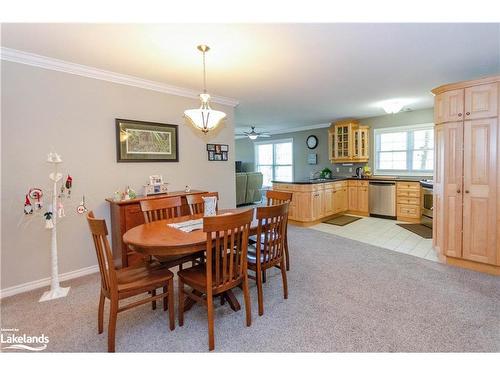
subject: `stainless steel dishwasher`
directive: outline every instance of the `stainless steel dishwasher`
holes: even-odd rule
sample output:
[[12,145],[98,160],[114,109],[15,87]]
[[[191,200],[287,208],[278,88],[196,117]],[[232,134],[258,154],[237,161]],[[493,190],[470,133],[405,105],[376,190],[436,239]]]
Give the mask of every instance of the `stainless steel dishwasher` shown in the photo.
[[387,181],[369,181],[369,208],[370,216],[375,216],[396,218],[396,186],[395,182]]

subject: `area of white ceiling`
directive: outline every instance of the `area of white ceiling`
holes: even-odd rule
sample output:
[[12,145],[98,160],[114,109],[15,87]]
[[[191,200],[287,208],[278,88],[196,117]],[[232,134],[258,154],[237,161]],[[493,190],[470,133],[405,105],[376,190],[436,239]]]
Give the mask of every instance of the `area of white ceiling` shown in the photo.
[[339,118],[376,116],[384,113],[377,103],[396,98],[409,101],[407,107],[417,109],[433,107],[430,89],[440,84],[500,73],[500,28],[498,24],[2,24],[2,46],[191,89],[202,89],[201,55],[196,49],[196,45],[206,43],[213,49],[207,54],[208,90],[212,94],[239,99],[240,104],[236,109],[236,127],[247,127],[252,124],[270,131],[323,123]]

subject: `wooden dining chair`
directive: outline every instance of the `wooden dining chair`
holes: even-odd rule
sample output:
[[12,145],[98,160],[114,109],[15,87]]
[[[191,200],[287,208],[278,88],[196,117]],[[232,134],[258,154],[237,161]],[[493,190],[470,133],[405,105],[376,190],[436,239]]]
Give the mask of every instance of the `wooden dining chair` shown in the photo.
[[281,272],[284,292],[284,298],[288,299],[288,293],[287,280],[285,268],[285,237],[289,203],[285,203],[264,207],[257,207],[256,217],[258,221],[257,234],[257,240],[256,244],[249,247],[248,252],[248,269],[254,272],[256,276],[248,276],[256,280],[258,295],[258,305],[259,315],[263,315],[264,308],[263,301],[262,274],[268,269],[275,267],[279,268]]
[[[174,218],[181,216],[182,201],[180,196],[170,197],[158,199],[144,200],[140,202],[141,211],[143,212],[145,222],[150,223],[159,220],[164,220]],[[170,268],[178,266],[181,271],[184,263],[191,261],[193,265],[203,257],[203,254],[199,254],[194,254],[187,256],[181,256],[165,257],[155,256],[156,259],[168,268]]]
[[[287,192],[274,190],[267,190],[266,195],[267,205],[273,205],[285,203],[285,202],[291,204],[293,194],[291,192]],[[287,226],[289,221],[287,220],[285,232],[285,254],[286,270],[289,271],[290,269],[290,260],[288,246],[288,240],[287,236],[288,230]]]
[[[229,215],[205,217],[203,221],[203,230],[206,234],[206,263],[180,271],[178,275],[178,312],[179,326],[183,326],[184,318],[184,295],[207,306],[208,324],[209,350],[213,350],[215,346],[214,333],[214,297],[239,286],[243,288],[246,312],[246,325],[251,326],[251,311],[247,267],[247,257],[248,237],[253,215],[253,210]],[[193,288],[192,292],[185,290],[185,284]]]
[[[105,299],[109,299],[110,305],[108,328],[108,352],[115,352],[115,334],[117,317],[118,313],[162,298],[164,310],[168,309],[170,330],[175,330],[173,279],[173,273],[158,263],[146,263],[116,270],[114,266],[113,257],[107,236],[108,232],[105,220],[101,219],[96,219],[92,211],[87,214],[87,219],[95,247],[101,278],[101,286],[98,313],[98,334],[103,333],[103,320]],[[119,306],[119,300],[151,292],[151,297],[140,300],[135,300],[123,306]],[[156,289],[162,288],[163,293],[156,295]]]
[[163,220],[177,217],[181,216],[181,209],[182,203],[180,195],[175,197],[169,197],[158,199],[144,200],[140,201],[140,206],[143,213],[145,222],[148,223],[159,220]]
[[195,194],[187,195],[186,198],[190,211],[191,215],[199,214],[203,214],[204,212],[204,202],[203,197],[216,197],[218,203],[219,198],[218,193],[219,192],[211,192],[209,193],[199,194]]

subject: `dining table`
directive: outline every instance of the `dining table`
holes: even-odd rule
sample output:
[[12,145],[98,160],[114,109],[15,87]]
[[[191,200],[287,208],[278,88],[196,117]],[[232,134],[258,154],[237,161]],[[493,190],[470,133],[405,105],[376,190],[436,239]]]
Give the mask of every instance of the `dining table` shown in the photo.
[[[203,214],[193,214],[142,224],[128,230],[123,236],[123,241],[129,248],[146,256],[152,256],[160,259],[180,257],[202,252],[206,249],[207,235],[202,229],[198,229],[188,232],[182,230],[170,225],[203,218]],[[250,226],[249,236],[257,234],[258,221],[255,216],[255,210],[252,208],[236,208],[234,209],[222,209],[217,211],[216,215],[229,215],[249,210],[254,210],[254,216]],[[221,296],[221,302],[227,301],[229,305],[234,311],[238,311],[241,307],[233,292],[230,290],[225,292]],[[196,302],[188,297],[185,303],[185,311],[189,310]]]

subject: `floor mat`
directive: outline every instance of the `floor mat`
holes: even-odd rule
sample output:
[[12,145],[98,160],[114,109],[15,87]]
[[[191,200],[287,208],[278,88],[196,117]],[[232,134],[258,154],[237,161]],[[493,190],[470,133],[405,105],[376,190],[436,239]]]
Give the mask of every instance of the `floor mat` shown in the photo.
[[432,228],[430,228],[421,224],[397,224],[397,225],[414,233],[426,239],[431,239],[432,237]]
[[326,223],[339,226],[344,226],[351,223],[361,219],[360,217],[356,217],[348,215],[342,215],[340,216],[323,222]]

